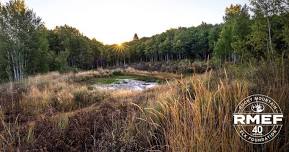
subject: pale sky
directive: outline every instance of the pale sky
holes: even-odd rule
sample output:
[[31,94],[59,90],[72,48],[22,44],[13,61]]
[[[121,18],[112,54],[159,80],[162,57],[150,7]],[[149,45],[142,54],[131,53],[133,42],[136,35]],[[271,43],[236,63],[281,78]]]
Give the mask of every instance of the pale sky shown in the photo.
[[[56,26],[67,24],[77,28],[85,35],[91,38],[95,38],[105,44],[119,43],[132,40],[134,33],[138,33],[139,37],[150,36],[163,32],[171,28],[186,27],[195,26],[199,25],[202,21],[213,24],[222,22],[225,8],[231,4],[243,4],[248,3],[248,0],[26,0],[27,5],[35,11],[37,15],[41,17],[45,24],[49,29],[53,29]],[[7,0],[0,0],[1,1],[9,1]]]

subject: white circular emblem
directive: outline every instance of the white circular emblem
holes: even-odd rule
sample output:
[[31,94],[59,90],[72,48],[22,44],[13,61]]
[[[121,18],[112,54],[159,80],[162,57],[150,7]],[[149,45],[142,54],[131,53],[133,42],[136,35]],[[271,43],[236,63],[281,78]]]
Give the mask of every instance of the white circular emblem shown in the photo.
[[233,119],[234,127],[237,132],[242,139],[250,143],[255,144],[263,144],[268,142],[274,139],[279,133],[282,127],[282,123],[283,115],[281,110],[279,106],[273,99],[269,97],[264,95],[256,94],[257,95],[252,95],[242,100],[237,106],[233,115]]

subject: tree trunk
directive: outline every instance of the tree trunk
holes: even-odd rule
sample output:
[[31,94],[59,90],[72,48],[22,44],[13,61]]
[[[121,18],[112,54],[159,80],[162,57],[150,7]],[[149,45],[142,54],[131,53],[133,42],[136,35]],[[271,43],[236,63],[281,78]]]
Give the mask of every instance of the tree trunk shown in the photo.
[[267,17],[266,20],[267,18],[268,32],[269,46],[269,48],[271,52],[270,52],[272,56],[273,52],[272,42],[271,31],[271,26],[270,21],[268,15]]

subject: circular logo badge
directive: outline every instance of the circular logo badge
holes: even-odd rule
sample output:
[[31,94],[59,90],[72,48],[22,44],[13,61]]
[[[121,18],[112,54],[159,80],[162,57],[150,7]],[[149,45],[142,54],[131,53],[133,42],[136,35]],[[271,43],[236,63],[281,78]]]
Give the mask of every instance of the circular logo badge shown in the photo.
[[283,115],[281,110],[278,104],[271,98],[267,96],[263,95],[255,94],[257,95],[252,95],[242,100],[237,106],[233,115],[233,119],[234,127],[237,132],[242,139],[250,143],[255,144],[263,144],[268,142],[274,139],[279,133],[282,127],[282,123]]

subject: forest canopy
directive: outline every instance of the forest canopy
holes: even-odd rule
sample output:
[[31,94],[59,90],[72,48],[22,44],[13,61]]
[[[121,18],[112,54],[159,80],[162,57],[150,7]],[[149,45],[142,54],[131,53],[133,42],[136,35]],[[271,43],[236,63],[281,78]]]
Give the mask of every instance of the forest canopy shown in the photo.
[[170,29],[160,34],[155,35],[151,37],[140,37],[136,34],[132,36],[133,40],[122,44],[105,45],[95,39],[91,39],[82,34],[79,30],[68,25],[58,26],[54,29],[50,30],[45,27],[42,20],[36,14],[33,10],[27,7],[24,0],[12,0],[6,3],[0,3],[0,75],[1,81],[22,80],[25,76],[52,71],[65,71],[75,69],[94,69],[100,67],[104,67],[142,62],[152,62],[178,60],[182,59],[199,60],[213,60],[219,63],[227,62],[242,63],[252,60],[257,61],[271,59],[279,57],[284,58],[288,58],[289,53],[289,4],[288,0],[249,0],[249,6],[231,5],[225,8],[224,23],[214,25],[203,22],[201,25],[194,27],[182,27],[175,29]]

